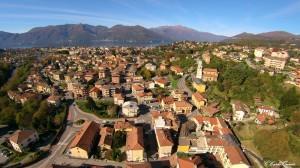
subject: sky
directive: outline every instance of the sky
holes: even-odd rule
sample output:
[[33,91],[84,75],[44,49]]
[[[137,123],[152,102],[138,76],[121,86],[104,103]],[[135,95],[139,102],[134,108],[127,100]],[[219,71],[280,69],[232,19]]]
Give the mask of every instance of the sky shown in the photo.
[[81,23],[95,25],[101,25],[110,27],[117,24],[130,25],[140,25],[148,28],[166,25],[181,25],[201,31],[230,36],[245,32],[256,33],[279,30],[287,31],[296,34],[300,34],[300,0],[0,0],[0,31],[18,33],[22,33],[27,31],[34,27],[38,27],[50,25],[69,24],[76,24]]

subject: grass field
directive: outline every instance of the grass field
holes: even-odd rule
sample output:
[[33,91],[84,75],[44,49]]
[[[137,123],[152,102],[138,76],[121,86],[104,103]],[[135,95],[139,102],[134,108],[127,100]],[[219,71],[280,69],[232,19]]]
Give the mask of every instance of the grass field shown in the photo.
[[259,126],[255,124],[251,123],[241,124],[234,127],[234,131],[241,141],[242,145],[253,152],[254,152],[258,155],[262,156],[266,160],[274,160],[272,161],[285,160],[290,162],[288,163],[295,163],[296,165],[300,165],[300,137],[293,135],[291,131],[287,128],[283,128],[279,129],[273,126]]

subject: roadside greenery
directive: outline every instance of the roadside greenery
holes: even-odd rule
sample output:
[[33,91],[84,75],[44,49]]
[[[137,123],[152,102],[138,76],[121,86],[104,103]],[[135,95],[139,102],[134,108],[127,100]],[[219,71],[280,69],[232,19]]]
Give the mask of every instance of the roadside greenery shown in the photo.
[[92,113],[101,118],[114,118],[118,117],[118,106],[116,105],[111,101],[107,101],[103,100],[99,101],[94,101],[92,98],[88,97],[87,100],[77,100],[76,103],[80,109],[84,111],[85,112]]

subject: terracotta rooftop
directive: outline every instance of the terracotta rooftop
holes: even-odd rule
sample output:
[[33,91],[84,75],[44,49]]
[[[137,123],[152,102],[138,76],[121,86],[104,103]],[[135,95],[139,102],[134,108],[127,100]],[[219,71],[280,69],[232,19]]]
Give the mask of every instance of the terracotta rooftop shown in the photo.
[[141,127],[134,127],[133,130],[127,133],[126,146],[126,150],[143,150],[144,148],[143,130],[143,128]]
[[18,130],[12,134],[13,135],[9,137],[9,140],[17,144],[21,143],[25,140],[37,132],[34,131],[32,130]]
[[201,165],[202,163],[202,158],[201,160],[200,156],[195,156],[191,158],[179,158],[177,159],[178,167],[179,168],[195,168]]
[[204,96],[200,93],[199,92],[195,92],[194,94],[193,92],[193,95],[198,102],[201,101],[205,101],[206,100]]
[[233,146],[226,146],[224,147],[226,154],[227,152],[227,156],[231,163],[232,164],[238,164],[243,163],[247,165],[250,165],[247,159],[244,154],[239,147]]
[[75,136],[70,145],[70,148],[78,147],[87,151],[89,151],[91,150],[90,147],[93,140],[95,136],[95,135],[99,133],[99,124],[96,123],[92,121],[86,121],[80,130]]
[[164,129],[156,129],[156,133],[157,141],[160,146],[173,146],[173,141],[171,135],[169,131]]

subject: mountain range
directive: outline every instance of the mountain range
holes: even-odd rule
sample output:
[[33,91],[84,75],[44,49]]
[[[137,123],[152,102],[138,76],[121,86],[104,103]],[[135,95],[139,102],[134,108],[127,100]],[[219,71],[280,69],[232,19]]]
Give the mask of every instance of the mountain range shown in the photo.
[[219,42],[223,41],[228,42],[236,42],[253,40],[257,41],[262,40],[293,42],[295,41],[300,43],[300,36],[289,33],[288,32],[278,31],[262,33],[258,34],[244,33],[231,37],[222,36],[206,32],[202,32],[186,27],[178,25],[176,26],[163,26],[152,28],[146,28],[138,25],[134,26],[115,25],[111,27],[101,26],[96,26],[85,24],[67,24],[63,25],[59,25],[34,28],[24,33],[12,33],[0,31],[0,48],[13,48],[36,47],[50,47],[73,46],[101,46],[124,45],[131,45],[135,46],[140,45],[152,45],[170,43],[170,42],[187,40],[192,41],[205,42]]

